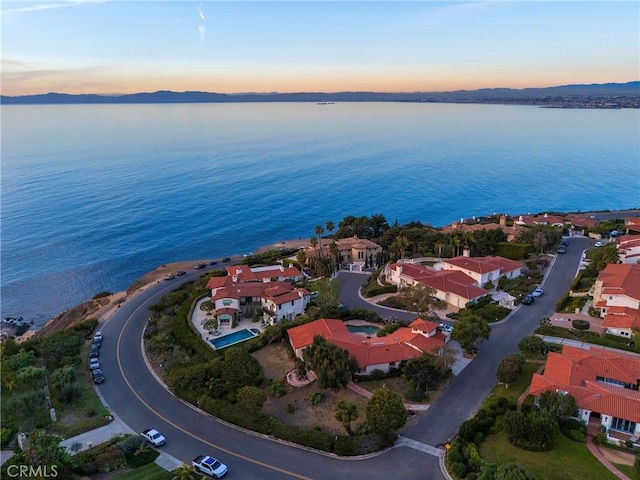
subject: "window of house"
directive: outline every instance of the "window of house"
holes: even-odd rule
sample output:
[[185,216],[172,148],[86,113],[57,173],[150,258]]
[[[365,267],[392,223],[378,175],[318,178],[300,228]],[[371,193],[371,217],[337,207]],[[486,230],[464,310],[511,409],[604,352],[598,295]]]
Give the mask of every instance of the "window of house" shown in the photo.
[[229,299],[223,299],[223,302],[222,302],[224,306],[230,306],[231,304],[231,300]]
[[619,430],[624,432],[633,433],[635,432],[636,424],[628,420],[616,417],[612,417],[612,421],[611,426],[612,429]]
[[363,259],[364,257],[364,252],[360,251],[358,251],[358,259]]
[[282,304],[278,305],[278,310],[281,310],[282,308]]
[[292,307],[294,305],[295,301],[296,300],[292,300],[291,303]]

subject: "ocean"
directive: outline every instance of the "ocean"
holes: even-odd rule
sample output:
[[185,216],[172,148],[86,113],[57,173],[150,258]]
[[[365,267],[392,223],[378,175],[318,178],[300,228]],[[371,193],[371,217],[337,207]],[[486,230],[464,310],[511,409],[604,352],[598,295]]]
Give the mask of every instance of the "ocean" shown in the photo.
[[390,223],[418,221],[440,227],[456,220],[498,212],[513,214],[546,211],[581,211],[640,207],[640,112],[636,110],[551,109],[525,106],[413,103],[240,103],[232,104],[78,105],[1,106],[1,317],[22,316],[37,328],[55,315],[104,291],[122,291],[145,273],[166,262],[211,258],[252,251],[265,244],[312,236],[316,225],[332,221],[337,225],[346,215],[384,214]]

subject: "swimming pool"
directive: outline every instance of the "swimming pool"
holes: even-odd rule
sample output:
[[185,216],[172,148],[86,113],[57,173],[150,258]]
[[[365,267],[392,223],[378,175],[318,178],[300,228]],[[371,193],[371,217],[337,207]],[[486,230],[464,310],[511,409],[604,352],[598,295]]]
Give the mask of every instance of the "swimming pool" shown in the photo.
[[354,333],[363,333],[373,335],[375,335],[379,329],[379,327],[371,325],[347,325],[347,328],[349,332]]
[[234,345],[255,337],[259,335],[260,331],[254,328],[249,329],[243,329],[208,341],[217,349],[221,349],[229,346]]

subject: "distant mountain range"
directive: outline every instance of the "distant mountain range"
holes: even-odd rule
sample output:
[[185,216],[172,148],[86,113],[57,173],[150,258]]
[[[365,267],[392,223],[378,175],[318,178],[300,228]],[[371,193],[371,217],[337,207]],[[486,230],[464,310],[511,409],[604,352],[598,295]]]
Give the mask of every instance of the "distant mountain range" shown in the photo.
[[541,88],[512,89],[508,88],[497,88],[443,92],[385,93],[377,92],[342,92],[334,93],[312,92],[288,93],[253,93],[227,94],[191,91],[187,92],[159,91],[151,93],[141,93],[118,95],[81,94],[77,95],[54,93],[20,96],[0,96],[0,102],[5,105],[18,104],[138,104],[161,103],[221,103],[244,102],[426,102],[453,103],[503,103],[530,104],[564,108],[640,108],[640,81],[633,82],[580,85],[569,85]]

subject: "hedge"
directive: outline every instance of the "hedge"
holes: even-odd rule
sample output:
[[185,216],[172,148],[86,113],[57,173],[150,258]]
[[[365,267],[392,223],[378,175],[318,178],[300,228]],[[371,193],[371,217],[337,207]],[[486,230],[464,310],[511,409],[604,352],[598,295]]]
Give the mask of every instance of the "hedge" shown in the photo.
[[525,244],[513,242],[500,242],[496,244],[496,250],[495,255],[507,258],[514,260],[519,260],[526,259],[530,254],[534,252],[534,246],[530,244]]

